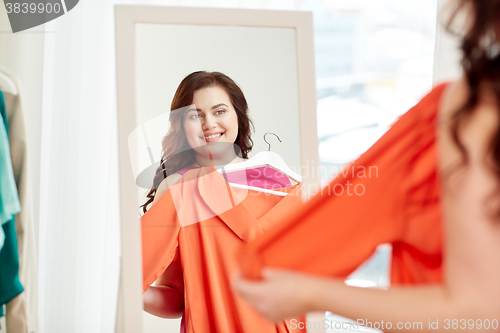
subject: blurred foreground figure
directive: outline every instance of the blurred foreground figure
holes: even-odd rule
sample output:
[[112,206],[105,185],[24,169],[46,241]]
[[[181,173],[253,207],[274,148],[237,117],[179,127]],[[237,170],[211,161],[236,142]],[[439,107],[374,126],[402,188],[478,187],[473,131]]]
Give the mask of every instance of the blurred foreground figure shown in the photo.
[[[253,307],[270,320],[277,321],[311,311],[329,311],[352,319],[375,323],[383,330],[436,331],[450,330],[499,331],[500,309],[500,109],[500,0],[458,0],[448,28],[463,13],[466,17],[462,43],[464,77],[455,82],[438,86],[418,104],[401,118],[375,145],[350,166],[355,172],[348,172],[336,179],[319,194],[292,213],[277,226],[247,246],[241,254],[242,275],[236,276],[234,286]],[[362,289],[345,285],[342,280],[370,255],[377,245],[386,242],[393,243],[391,287],[388,291]],[[335,187],[362,184],[365,190],[362,195],[336,195]],[[359,176],[357,167],[378,167],[377,176]],[[416,322],[422,325],[404,325]]]

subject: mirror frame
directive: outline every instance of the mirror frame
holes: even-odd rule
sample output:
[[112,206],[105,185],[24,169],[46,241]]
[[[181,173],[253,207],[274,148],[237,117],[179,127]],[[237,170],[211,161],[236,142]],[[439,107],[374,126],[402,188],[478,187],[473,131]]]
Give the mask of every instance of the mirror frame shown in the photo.
[[[231,26],[289,28],[295,29],[298,83],[298,96],[301,155],[301,165],[307,165],[310,175],[303,175],[303,189],[307,189],[309,185],[320,186],[317,129],[315,75],[312,12],[267,10],[212,8],[115,5],[117,83],[118,131],[120,198],[121,256],[120,282],[115,332],[128,333],[142,333],[142,269],[140,225],[137,213],[138,194],[135,183],[129,180],[134,178],[130,161],[128,145],[129,134],[137,127],[136,112],[135,69],[135,23]],[[312,174],[309,168],[314,168]]]

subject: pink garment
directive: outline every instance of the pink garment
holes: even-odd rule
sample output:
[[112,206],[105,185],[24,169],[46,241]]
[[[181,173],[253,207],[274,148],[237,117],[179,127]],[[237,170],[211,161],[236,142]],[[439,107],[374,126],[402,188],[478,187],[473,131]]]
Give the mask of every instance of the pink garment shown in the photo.
[[193,166],[189,166],[187,167],[186,167],[176,172],[177,173],[182,174],[180,175],[184,175],[187,171],[198,168],[198,167]]
[[[224,179],[229,182],[232,183],[257,187],[265,189],[274,189],[288,187],[292,185],[288,177],[284,174],[268,166],[264,166],[256,168],[244,170],[228,172],[223,175]],[[178,171],[179,174],[184,175],[187,171],[198,168],[193,166],[189,166]]]

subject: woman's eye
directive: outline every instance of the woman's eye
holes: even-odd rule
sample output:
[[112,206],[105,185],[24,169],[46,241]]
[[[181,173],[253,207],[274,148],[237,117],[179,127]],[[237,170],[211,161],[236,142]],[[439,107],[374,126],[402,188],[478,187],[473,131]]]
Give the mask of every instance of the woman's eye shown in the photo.
[[221,114],[225,113],[225,110],[218,110],[214,113],[217,114]]
[[189,117],[191,119],[197,119],[201,118],[201,115],[199,114],[194,114]]

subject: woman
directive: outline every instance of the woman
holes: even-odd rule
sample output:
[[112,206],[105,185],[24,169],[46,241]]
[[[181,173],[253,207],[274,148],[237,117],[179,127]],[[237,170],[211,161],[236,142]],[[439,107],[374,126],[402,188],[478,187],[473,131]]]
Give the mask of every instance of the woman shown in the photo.
[[[211,166],[239,162],[245,160],[252,147],[250,132],[252,124],[248,116],[247,102],[240,88],[226,75],[216,72],[196,72],[187,76],[180,84],[173,99],[170,119],[171,127],[163,141],[163,158],[154,180],[155,189],[151,189],[145,204],[142,222],[144,310],[152,314],[166,318],[175,318],[184,314],[180,331],[225,332],[286,332],[286,324],[282,323],[276,325],[260,317],[231,290],[229,280],[237,268],[236,253],[242,244],[249,241],[265,229],[267,217],[289,208],[297,202],[300,196],[267,196],[258,191],[253,195],[245,196],[241,190],[228,188],[224,179]],[[298,188],[280,178],[275,182],[282,184],[283,190],[289,192]],[[155,286],[149,286],[155,280]]]
[[[174,96],[171,106],[170,122],[171,126],[162,143],[163,151],[161,166],[157,169],[153,184],[153,188],[147,195],[148,199],[143,206],[143,211],[147,212],[147,206],[159,198],[166,190],[168,183],[172,184],[180,178],[179,170],[195,166],[206,166],[211,164],[210,160],[200,147],[206,147],[208,142],[227,142],[231,147],[235,146],[238,153],[230,152],[229,156],[235,159],[234,163],[248,158],[248,153],[252,150],[253,142],[251,138],[251,132],[253,125],[248,115],[248,105],[243,93],[236,83],[229,77],[219,72],[212,72],[198,71],[187,76],[180,84]],[[207,107],[205,110],[210,110],[213,105],[222,104],[217,110],[207,115],[212,123],[202,122],[203,115],[198,113],[197,108],[185,108],[193,104],[197,106],[208,104],[214,100],[221,102]],[[197,135],[201,131],[211,134],[214,130],[211,126],[215,127],[218,132],[222,132],[225,126],[229,128],[229,132],[224,134],[219,138],[201,138]],[[221,120],[221,125],[217,122]],[[197,150],[200,154],[196,154]]]
[[[235,287],[245,299],[267,318],[274,321],[312,311],[330,311],[346,317],[377,324],[384,330],[399,329],[419,331],[472,330],[498,331],[500,318],[500,284],[497,279],[500,274],[500,196],[498,192],[500,183],[500,0],[459,0],[452,19],[464,11],[467,15],[465,34],[462,40],[464,78],[447,86],[440,99],[438,121],[439,166],[442,182],[441,202],[443,209],[445,236],[443,279],[441,284],[411,287],[393,287],[387,291],[362,289],[346,286],[343,281],[297,273],[281,269],[264,269],[262,281],[254,282],[237,277]],[[391,327],[381,326],[382,322],[391,323]],[[417,326],[405,323],[423,323]]]

